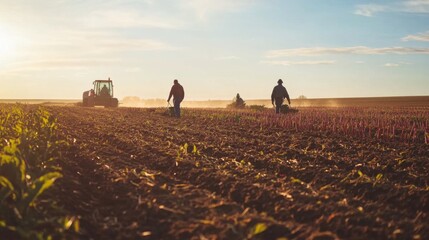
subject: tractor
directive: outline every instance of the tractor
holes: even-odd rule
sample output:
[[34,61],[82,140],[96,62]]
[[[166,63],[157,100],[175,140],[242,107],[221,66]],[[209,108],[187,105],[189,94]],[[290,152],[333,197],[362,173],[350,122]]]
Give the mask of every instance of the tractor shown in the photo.
[[113,97],[113,85],[112,81],[109,77],[108,80],[95,80],[93,83],[93,89],[84,92],[83,95],[83,100],[82,105],[85,107],[103,106],[106,107],[118,107],[118,99]]

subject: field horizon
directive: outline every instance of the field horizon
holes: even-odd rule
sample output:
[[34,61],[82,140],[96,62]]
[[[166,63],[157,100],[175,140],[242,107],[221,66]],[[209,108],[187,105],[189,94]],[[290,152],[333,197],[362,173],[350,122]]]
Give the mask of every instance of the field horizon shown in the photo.
[[[429,106],[429,96],[394,96],[384,97],[357,97],[335,98],[319,98],[291,99],[292,107],[350,107],[369,106],[373,107],[380,106],[403,106],[418,107]],[[80,103],[81,99],[0,99],[0,103],[18,103],[31,104],[54,105],[75,105]],[[147,99],[136,97],[125,97],[120,100],[120,107],[165,107],[166,103],[165,99]],[[185,99],[182,104],[183,107],[194,108],[224,108],[233,100],[222,99],[210,100],[187,100]],[[263,105],[266,107],[271,107],[271,101],[268,99],[244,99],[247,106],[252,105]]]

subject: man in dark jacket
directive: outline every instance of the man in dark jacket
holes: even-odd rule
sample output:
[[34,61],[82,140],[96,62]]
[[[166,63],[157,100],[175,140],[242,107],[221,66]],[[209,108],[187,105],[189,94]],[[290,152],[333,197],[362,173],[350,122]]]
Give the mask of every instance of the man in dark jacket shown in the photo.
[[174,82],[174,84],[171,89],[167,102],[170,102],[171,97],[173,96],[174,111],[176,116],[176,117],[180,117],[180,103],[183,101],[184,97],[184,91],[183,87],[179,84],[177,79],[175,79]]
[[285,98],[288,100],[289,106],[290,104],[290,100],[289,95],[286,89],[282,84],[283,84],[283,82],[280,78],[277,83],[278,83],[278,85],[274,87],[273,91],[272,92],[271,99],[273,106],[275,102],[276,112],[276,113],[280,113],[280,109],[283,103]]
[[100,91],[100,95],[104,97],[106,97],[110,96],[110,92],[106,85],[104,85]]

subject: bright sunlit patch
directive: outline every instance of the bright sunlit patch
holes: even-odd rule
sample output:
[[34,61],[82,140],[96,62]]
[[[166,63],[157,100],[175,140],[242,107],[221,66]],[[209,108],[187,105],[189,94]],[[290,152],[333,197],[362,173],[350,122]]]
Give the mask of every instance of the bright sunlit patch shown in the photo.
[[13,54],[15,50],[15,42],[13,39],[12,35],[8,33],[8,32],[1,28],[0,29],[0,58],[4,58],[5,56]]

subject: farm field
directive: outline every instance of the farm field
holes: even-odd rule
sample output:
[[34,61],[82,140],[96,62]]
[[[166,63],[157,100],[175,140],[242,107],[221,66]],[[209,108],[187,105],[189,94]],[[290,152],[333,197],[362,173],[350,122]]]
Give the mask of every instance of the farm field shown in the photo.
[[[395,97],[371,97],[349,98],[320,98],[298,99],[292,99],[293,107],[357,107],[361,106],[370,107],[425,107],[429,106],[429,96],[397,96]],[[62,106],[75,106],[80,104],[81,100],[79,99],[0,99],[0,103],[12,103],[35,104]],[[165,99],[141,99],[137,97],[125,97],[120,102],[120,107],[165,107]],[[192,108],[224,108],[231,103],[231,100],[219,100],[197,101],[187,100],[182,103],[183,107]],[[268,107],[272,105],[270,99],[244,99],[248,105],[264,105]]]
[[[79,233],[72,234],[67,238],[88,239],[429,239],[429,144],[429,107],[302,108],[295,114],[277,116],[271,112],[231,111],[216,109],[184,109],[182,119],[171,118],[164,113],[164,109],[120,108],[115,109],[54,106],[44,106],[58,120],[58,137],[67,142],[58,161],[62,176],[43,198],[51,198],[67,215],[79,217],[80,224]],[[32,104],[29,109],[38,107]]]

